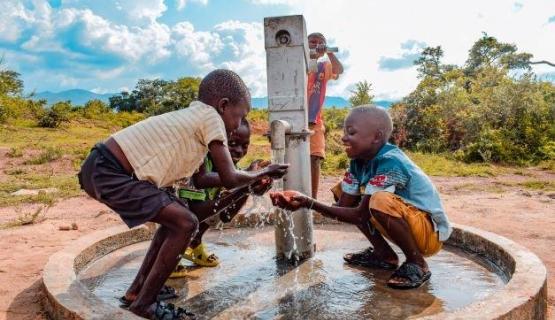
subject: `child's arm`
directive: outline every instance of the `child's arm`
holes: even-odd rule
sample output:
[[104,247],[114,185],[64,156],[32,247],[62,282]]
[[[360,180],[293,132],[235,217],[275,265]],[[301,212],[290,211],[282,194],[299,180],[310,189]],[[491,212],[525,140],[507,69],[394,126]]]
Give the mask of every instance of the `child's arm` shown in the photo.
[[291,210],[295,210],[301,207],[312,209],[319,212],[325,216],[338,219],[340,221],[359,225],[369,220],[370,214],[368,207],[370,196],[364,196],[356,207],[350,207],[330,206],[304,195],[298,192],[297,195],[293,196],[287,204],[281,205]]
[[221,187],[222,183],[218,173],[214,172],[206,172],[206,168],[204,162],[199,168],[198,172],[193,175],[192,180],[193,178],[193,183],[195,187],[201,189],[217,187]]
[[[216,172],[206,172],[205,164],[202,164],[198,172],[193,175],[193,182],[196,188],[204,189],[207,188],[220,187],[222,186],[222,182],[218,173]],[[253,161],[245,171],[253,171],[262,169],[270,164],[267,160],[258,159],[258,160]]]
[[189,204],[190,208],[196,215],[199,220],[202,221],[227,208],[230,208],[227,210],[232,210],[230,206],[234,203],[238,211],[243,206],[247,199],[249,194],[248,191],[248,186],[235,189],[230,192],[219,197],[213,200],[199,201],[191,201]]
[[340,197],[335,206],[344,207],[355,207],[359,204],[361,200],[360,196],[351,195],[344,192],[343,192]]
[[[228,195],[222,197],[224,204],[220,205],[215,209],[220,212],[220,219],[224,222],[228,222],[232,220],[235,216],[242,208],[245,204],[248,198],[249,193],[260,196],[267,192],[272,186],[272,180],[269,178],[264,178],[248,186],[238,188],[230,191]],[[224,198],[229,197],[229,200]]]
[[222,183],[221,185],[228,189],[249,184],[265,176],[269,176],[273,178],[279,178],[286,174],[288,166],[287,164],[272,164],[265,168],[264,169],[252,172],[247,172],[236,170],[233,163],[228,148],[220,141],[216,140],[209,143],[209,148],[214,165],[217,170]]
[[[306,196],[302,195],[306,200],[307,208],[312,205],[312,209],[319,212],[325,216],[338,219],[340,221],[349,223],[354,224],[361,224],[369,220],[370,216],[369,213],[368,203],[369,205],[370,196],[364,196],[358,204],[358,206],[350,207],[334,206],[330,206]],[[297,200],[296,196],[293,200]]]
[[344,70],[342,65],[340,61],[337,58],[334,53],[330,52],[328,53],[327,54],[329,59],[331,63],[331,65],[332,71],[334,75],[338,76],[343,73]]

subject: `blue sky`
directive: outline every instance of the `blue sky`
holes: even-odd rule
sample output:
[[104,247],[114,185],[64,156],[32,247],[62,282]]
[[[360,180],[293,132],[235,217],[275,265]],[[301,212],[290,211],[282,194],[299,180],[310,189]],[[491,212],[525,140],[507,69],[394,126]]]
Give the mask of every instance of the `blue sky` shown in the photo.
[[[376,96],[381,99],[397,99],[409,93],[417,85],[416,71],[412,63],[424,47],[442,45],[446,63],[463,64],[470,46],[485,32],[505,42],[515,43],[520,49],[531,53],[539,60],[555,61],[555,0],[507,1],[503,0],[487,1],[469,0],[462,2],[436,0],[420,1],[397,1],[277,0],[102,0],[89,1],[75,0],[25,1],[1,0],[0,5],[0,51],[6,66],[21,73],[27,91],[58,91],[75,88],[82,88],[101,93],[132,89],[139,78],[175,79],[182,76],[202,76],[215,68],[230,68],[241,75],[255,96],[266,96],[265,58],[262,21],[265,16],[304,14],[309,32],[320,31],[326,35],[330,44],[340,47],[339,57],[345,67],[345,75],[329,86],[328,94],[347,97],[355,82],[366,80],[372,83]],[[538,65],[534,70],[541,77],[555,81],[555,69]]]

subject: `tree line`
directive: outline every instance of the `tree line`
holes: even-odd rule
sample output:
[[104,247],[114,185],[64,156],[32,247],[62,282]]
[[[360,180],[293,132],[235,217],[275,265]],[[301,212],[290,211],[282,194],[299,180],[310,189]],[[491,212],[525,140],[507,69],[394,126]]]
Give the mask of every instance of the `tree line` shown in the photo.
[[[535,163],[542,160],[555,160],[555,86],[551,82],[539,80],[530,67],[535,64],[555,65],[548,61],[532,61],[533,54],[519,51],[516,45],[502,42],[484,33],[471,47],[465,64],[461,66],[442,63],[443,51],[441,46],[425,48],[415,63],[420,81],[417,88],[389,109],[395,126],[391,142],[411,151],[452,154],[454,158],[470,162],[492,162],[514,164]],[[372,103],[371,86],[367,81],[357,83],[349,100],[353,106]]]
[[11,120],[22,119],[33,121],[40,127],[55,128],[71,120],[80,118],[96,120],[108,120],[117,125],[126,126],[146,117],[185,108],[198,97],[198,90],[201,79],[196,77],[185,77],[172,81],[157,79],[140,79],[133,90],[129,92],[124,91],[109,98],[109,102],[105,103],[100,100],[90,100],[82,106],[73,104],[69,101],[61,101],[48,106],[45,99],[35,99],[33,94],[23,96],[23,82],[20,78],[20,73],[2,67],[2,62],[0,58],[0,123],[5,123]]
[[[552,65],[549,61],[532,61],[532,54],[518,51],[516,45],[501,42],[485,33],[470,49],[466,62],[461,66],[442,63],[443,51],[441,46],[425,48],[415,63],[420,81],[414,90],[389,109],[394,123],[394,131],[390,141],[404,148],[422,152],[447,153],[458,159],[470,162],[492,162],[514,164],[533,163],[543,160],[555,160],[555,86],[550,82],[539,79],[532,71],[530,65],[540,63]],[[17,72],[3,68],[0,59],[0,124],[15,119],[31,119],[40,127],[56,127],[75,118],[98,119],[110,119],[114,124],[125,126],[151,115],[156,115],[186,107],[198,97],[198,89],[201,79],[194,77],[184,77],[174,81],[141,79],[130,92],[123,92],[110,98],[108,104],[98,100],[89,101],[83,106],[72,105],[70,101],[59,102],[49,107],[45,100],[35,100],[32,96],[23,96],[23,82]],[[356,84],[349,100],[353,106],[371,103],[373,99],[371,83],[363,81]],[[346,110],[334,109],[327,113],[326,127],[330,132],[341,127]]]

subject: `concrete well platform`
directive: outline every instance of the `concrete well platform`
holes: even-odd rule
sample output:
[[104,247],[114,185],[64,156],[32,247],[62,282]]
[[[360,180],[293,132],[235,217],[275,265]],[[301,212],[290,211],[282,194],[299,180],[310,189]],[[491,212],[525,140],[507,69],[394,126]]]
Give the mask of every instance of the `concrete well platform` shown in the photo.
[[[384,285],[390,272],[351,267],[343,264],[342,254],[364,248],[368,243],[355,229],[345,225],[322,225],[315,228],[317,251],[316,256],[295,267],[281,264],[274,260],[273,228],[213,230],[205,234],[205,243],[221,258],[221,265],[215,268],[190,268],[188,277],[167,282],[178,289],[181,297],[172,302],[192,310],[202,319],[264,319],[285,318],[289,319],[364,318],[397,319],[412,318],[437,319],[544,319],[546,315],[546,268],[532,252],[505,238],[470,227],[458,226],[442,252],[428,260],[433,274],[429,283],[418,289],[406,291],[393,290]],[[136,273],[153,232],[153,228],[143,227],[130,230],[118,227],[85,236],[51,257],[44,271],[43,281],[46,294],[45,305],[53,319],[140,319],[129,312],[118,307],[117,297],[122,295]]]

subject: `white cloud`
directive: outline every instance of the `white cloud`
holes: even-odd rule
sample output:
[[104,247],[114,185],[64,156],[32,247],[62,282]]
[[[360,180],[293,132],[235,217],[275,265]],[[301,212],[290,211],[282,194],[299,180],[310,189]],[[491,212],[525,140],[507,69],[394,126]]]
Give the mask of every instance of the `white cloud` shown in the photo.
[[[39,65],[44,52],[57,53],[80,72],[68,71],[77,80],[76,74],[91,77],[80,80],[79,84],[95,83],[90,88],[100,88],[94,81],[118,79],[116,86],[133,85],[136,77],[158,76],[168,78],[166,66],[158,68],[158,63],[177,60],[187,62],[187,72],[200,75],[219,67],[229,68],[239,73],[251,89],[253,96],[266,96],[266,67],[262,24],[230,20],[199,31],[190,20],[168,26],[160,21],[162,16],[171,14],[164,0],[104,0],[110,14],[83,0],[64,0],[62,8],[52,9],[45,0],[0,0],[0,43],[18,44],[25,38],[18,51],[3,50],[10,65]],[[350,96],[349,89],[358,81],[367,80],[373,83],[374,93],[378,98],[399,98],[410,92],[417,84],[416,70],[407,63],[421,48],[423,43],[430,46],[441,45],[445,53],[444,62],[463,65],[472,44],[485,32],[504,42],[515,43],[520,50],[532,53],[535,60],[555,61],[555,22],[555,2],[551,0],[510,0],[451,2],[439,0],[424,0],[419,2],[350,0],[348,4],[335,0],[319,0],[317,4],[308,0],[249,0],[256,5],[288,5],[290,12],[302,13],[306,19],[308,32],[319,31],[326,35],[330,45],[340,47],[339,56],[345,67],[345,73],[340,79],[329,83],[328,95]],[[110,60],[113,56],[116,66],[108,72],[94,73],[95,65],[78,61]],[[206,5],[209,0],[175,0],[175,7],[180,11],[194,4]],[[553,68],[535,65],[534,71],[548,75]],[[380,69],[380,61],[404,67]],[[73,83],[73,79],[57,77],[66,85]],[[69,39],[78,49],[68,46],[67,34],[76,39]],[[47,76],[34,73],[33,77]]]
[[174,49],[179,56],[189,59],[193,63],[197,65],[202,70],[207,71],[214,68],[212,57],[220,52],[223,48],[223,44],[220,37],[217,33],[201,31],[195,31],[194,26],[189,22],[185,21],[177,24],[172,28],[172,37],[174,41]]
[[221,63],[220,67],[230,69],[238,73],[249,88],[252,96],[262,96],[266,95],[266,65],[263,34],[263,27],[261,23],[247,23],[236,21],[227,21],[215,26],[214,29],[224,36],[224,43],[233,51],[233,58]]
[[[306,20],[308,32],[318,31],[324,33],[331,45],[337,45],[341,51],[350,52],[348,59],[342,62],[349,68],[337,82],[330,82],[327,94],[349,96],[348,87],[358,81],[367,80],[373,83],[374,93],[379,96],[394,96],[398,99],[410,92],[417,85],[416,71],[409,69],[390,71],[379,70],[379,57],[397,57],[403,54],[401,44],[411,39],[433,46],[441,45],[445,53],[444,62],[461,65],[465,62],[471,45],[481,37],[483,30],[503,42],[515,43],[521,51],[531,52],[538,59],[555,60],[555,24],[545,24],[555,11],[555,0],[518,1],[520,10],[514,10],[515,0],[482,1],[474,0],[460,2],[433,0],[415,2],[398,0],[382,1],[351,0],[345,5],[333,0],[320,0],[316,6],[313,1],[300,0],[290,3],[292,12],[302,12]],[[272,0],[251,0],[255,2],[276,2]]]
[[0,2],[0,39],[9,42],[14,42],[19,39],[23,31],[27,30],[29,25],[43,25],[44,23],[43,16],[49,16],[50,12],[49,4],[37,1],[34,3],[35,9],[34,11],[27,10],[21,2],[14,0],[5,0]]
[[258,5],[275,5],[282,4],[289,5],[293,5],[299,2],[300,1],[294,0],[251,0],[252,3]]
[[69,58],[78,57],[82,54],[72,52],[62,46],[60,33],[73,28],[81,35],[80,45],[120,56],[131,61],[137,61],[148,56],[148,62],[151,63],[169,56],[170,52],[168,48],[170,44],[170,30],[166,25],[155,22],[150,23],[143,27],[129,27],[125,25],[115,24],[95,14],[89,9],[64,9],[53,13],[47,4],[45,8],[33,10],[28,27],[35,30],[34,34],[21,46],[25,49],[34,52],[60,52],[66,54]]
[[138,22],[152,23],[162,15],[167,9],[166,5],[164,4],[164,0],[117,0],[116,3],[116,7],[126,15],[131,21]]
[[[177,0],[176,3],[176,9],[179,11],[183,10],[186,7],[188,0]],[[203,5],[207,5],[208,1],[209,0],[192,0],[192,2],[195,2]]]

